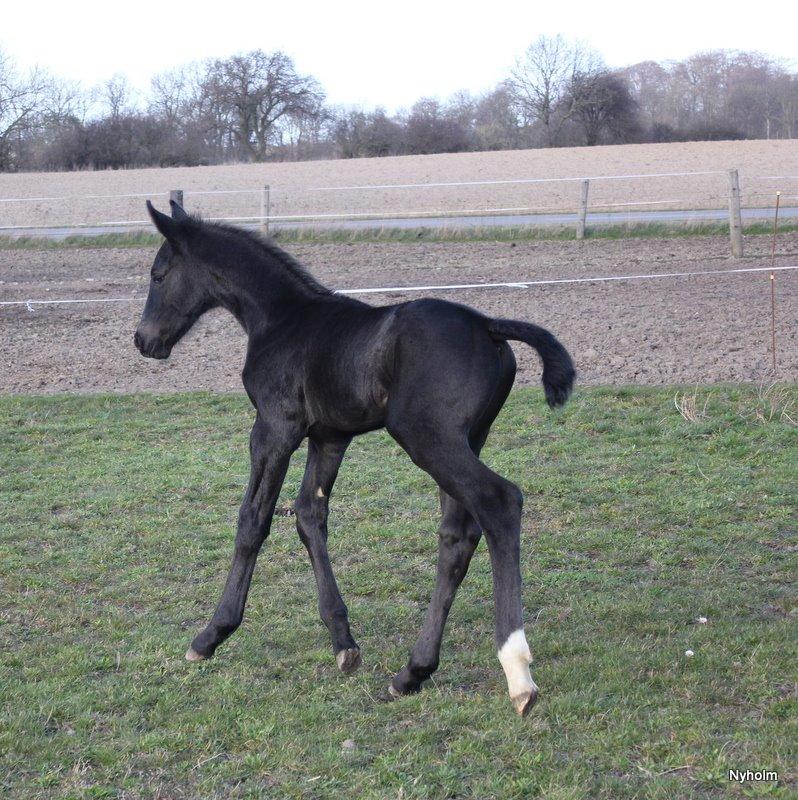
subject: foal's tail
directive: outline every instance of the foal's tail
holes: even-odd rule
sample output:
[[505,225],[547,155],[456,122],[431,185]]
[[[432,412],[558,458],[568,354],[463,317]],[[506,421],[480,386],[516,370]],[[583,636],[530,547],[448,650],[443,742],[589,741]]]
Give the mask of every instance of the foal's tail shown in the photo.
[[488,330],[495,339],[522,341],[536,349],[543,363],[542,381],[547,402],[552,408],[564,405],[571,392],[576,374],[572,359],[565,347],[547,330],[531,323],[504,319],[488,320]]

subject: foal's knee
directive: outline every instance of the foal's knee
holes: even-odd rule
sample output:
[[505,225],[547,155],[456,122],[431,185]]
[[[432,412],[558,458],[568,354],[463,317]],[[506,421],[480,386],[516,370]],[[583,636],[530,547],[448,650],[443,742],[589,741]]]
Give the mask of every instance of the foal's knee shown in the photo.
[[485,489],[483,493],[482,504],[483,510],[502,528],[517,528],[520,524],[523,502],[523,496],[519,487],[507,480],[501,479],[496,481]]
[[519,487],[514,483],[507,481],[504,489],[506,493],[506,499],[507,507],[520,517],[523,506],[523,495]]
[[467,519],[461,520],[450,520],[444,519],[441,523],[438,530],[438,537],[441,543],[449,547],[453,547],[468,546],[472,547],[476,545],[481,537],[481,528],[469,515]]
[[503,481],[500,487],[499,493],[500,499],[500,512],[509,524],[515,524],[520,522],[523,505],[523,496],[519,487],[510,481]]
[[237,533],[235,542],[235,546],[238,553],[244,555],[256,554],[261,546],[264,536],[264,525],[260,509],[250,503],[242,505],[239,512]]
[[323,508],[320,501],[301,493],[295,502],[294,507],[297,529],[300,537],[306,545],[310,538],[310,534],[319,528],[323,521]]

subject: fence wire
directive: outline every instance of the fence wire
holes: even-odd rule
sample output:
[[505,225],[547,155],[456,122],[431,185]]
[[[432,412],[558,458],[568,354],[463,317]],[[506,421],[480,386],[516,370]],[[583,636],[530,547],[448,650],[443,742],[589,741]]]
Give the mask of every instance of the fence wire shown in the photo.
[[[710,276],[716,277],[749,273],[781,272],[798,270],[798,265],[781,265],[769,267],[750,267],[721,270],[702,270],[678,272],[606,276],[598,276],[578,278],[531,279],[519,281],[492,282],[455,284],[439,284],[338,289],[333,293],[347,295],[388,294],[401,294],[422,292],[439,292],[496,289],[524,289],[541,286],[594,284]],[[117,298],[76,298],[54,299],[32,299],[9,301],[0,301],[0,307],[24,306],[32,313],[35,306],[70,305],[76,304],[141,302],[144,298],[140,294]]]

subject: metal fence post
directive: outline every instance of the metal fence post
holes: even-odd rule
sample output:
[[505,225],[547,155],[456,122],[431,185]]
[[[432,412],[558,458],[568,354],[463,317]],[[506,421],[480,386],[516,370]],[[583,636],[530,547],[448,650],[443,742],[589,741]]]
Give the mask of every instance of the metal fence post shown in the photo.
[[579,215],[578,215],[576,231],[576,239],[580,240],[585,238],[586,217],[588,205],[589,179],[584,179],[581,183],[581,191]]
[[736,258],[743,257],[742,225],[741,216],[741,206],[739,180],[738,169],[731,169],[729,173],[730,186],[729,215],[730,235],[732,256]]
[[170,203],[175,201],[182,209],[184,206],[184,198],[182,189],[176,189],[170,191]]
[[266,235],[269,235],[270,200],[270,185],[265,185],[262,190],[261,199],[260,227],[262,232]]

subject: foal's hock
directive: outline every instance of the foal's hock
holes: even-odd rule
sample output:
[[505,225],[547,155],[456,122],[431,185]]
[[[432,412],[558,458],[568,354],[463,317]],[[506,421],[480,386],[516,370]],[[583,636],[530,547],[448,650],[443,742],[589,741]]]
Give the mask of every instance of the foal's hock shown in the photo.
[[536,349],[543,363],[542,381],[549,406],[563,405],[571,391],[575,374],[569,353],[549,331],[527,322],[491,319],[465,306],[429,298],[377,308],[326,289],[272,241],[233,227],[208,223],[188,215],[174,202],[170,218],[148,204],[149,214],[165,239],[153,262],[148,298],[133,341],[144,356],[163,359],[203,313],[220,305],[232,312],[249,336],[242,381],[257,414],[251,436],[251,476],[240,510],[232,564],[221,599],[207,627],[195,637],[185,657],[192,661],[207,659],[240,624],[257,555],[267,536],[291,454],[308,439],[307,466],[295,508],[298,533],[308,552],[317,583],[320,616],[329,631],[338,667],[348,675],[360,666],[360,650],[350,631],[347,608],[336,584],[327,549],[328,502],[345,451],[354,436],[383,427],[440,486],[441,516],[436,584],[421,631],[406,666],[394,676],[388,691],[395,697],[418,691],[438,666],[441,641],[448,612],[482,534],[486,537],[493,571],[496,640],[512,703],[519,714],[526,714],[538,695],[528,667],[531,657],[523,629],[520,560],[521,493],[518,487],[488,468],[478,457],[487,435],[513,384],[517,364],[507,340],[521,340]]

